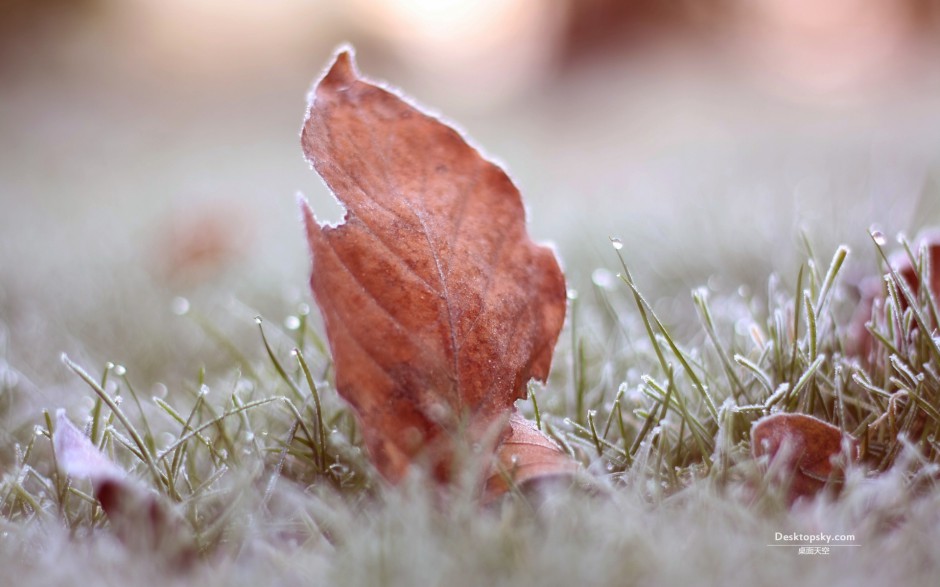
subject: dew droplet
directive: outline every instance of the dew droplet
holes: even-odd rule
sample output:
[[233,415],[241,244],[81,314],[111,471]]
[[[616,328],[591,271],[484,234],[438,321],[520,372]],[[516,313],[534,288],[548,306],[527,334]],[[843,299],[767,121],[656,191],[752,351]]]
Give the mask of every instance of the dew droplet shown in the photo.
[[620,238],[612,237],[610,240],[612,245],[615,250],[622,250],[623,246],[623,243]]
[[203,384],[200,388],[199,391],[199,395],[203,397],[208,395],[210,393],[210,389],[207,385]]
[[427,415],[432,421],[439,422],[444,421],[447,417],[449,413],[448,407],[444,402],[438,401],[431,401],[425,411]]
[[300,353],[299,349],[295,348],[293,348],[290,352],[290,353],[293,357],[297,357],[301,354]]
[[578,291],[574,289],[568,289],[566,293],[568,299],[571,300],[576,300],[578,297]]
[[172,299],[171,304],[171,311],[176,315],[181,316],[185,315],[189,312],[190,308],[190,303],[188,299],[184,297],[178,296]]
[[122,365],[116,365],[113,367],[115,375],[120,376],[122,376],[126,374],[126,368]]
[[883,246],[888,242],[884,234],[881,230],[876,229],[872,229],[870,234],[874,241],[877,246]]
[[297,330],[300,326],[301,322],[298,316],[290,315],[285,318],[284,325],[286,329],[293,331]]
[[161,383],[154,384],[152,392],[154,397],[162,399],[166,397],[168,393],[168,389],[166,385]]
[[335,475],[342,477],[346,476],[349,472],[349,468],[345,464],[339,463],[334,463],[329,466],[329,470]]
[[34,435],[36,436],[40,436],[44,435],[45,431],[43,427],[39,425],[35,425],[34,428]]
[[613,289],[616,283],[616,280],[612,272],[605,268],[597,268],[592,273],[591,279],[593,284],[598,287],[605,290]]
[[256,324],[261,325],[263,321],[262,317],[259,315],[254,317],[254,320]]
[[109,370],[109,371],[115,368],[115,364],[114,363],[109,361],[105,365],[105,370]]
[[310,311],[310,307],[307,303],[302,303],[298,305],[298,314],[301,316],[305,316],[309,315]]

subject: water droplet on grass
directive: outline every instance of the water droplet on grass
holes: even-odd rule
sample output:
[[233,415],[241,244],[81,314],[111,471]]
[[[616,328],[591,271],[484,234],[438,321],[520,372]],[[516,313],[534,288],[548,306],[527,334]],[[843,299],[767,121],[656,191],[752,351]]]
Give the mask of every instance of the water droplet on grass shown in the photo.
[[349,467],[344,464],[340,463],[334,463],[329,466],[329,470],[335,475],[341,477],[346,476],[349,472]]
[[875,243],[879,246],[883,246],[887,243],[887,239],[882,231],[877,229],[871,230],[871,235]]
[[591,279],[593,284],[598,287],[605,290],[610,290],[614,288],[616,284],[616,279],[613,273],[605,268],[597,268],[592,273]]
[[620,238],[612,237],[610,240],[612,245],[615,250],[622,250],[623,246],[623,244]]
[[162,399],[166,397],[168,393],[168,389],[166,385],[161,383],[154,384],[152,392],[154,397]]
[[298,316],[290,315],[285,318],[284,324],[286,329],[293,331],[297,330],[300,326],[301,322]]
[[171,311],[175,314],[179,316],[185,315],[189,312],[190,308],[190,303],[187,298],[182,297],[178,296],[173,298],[171,302]]
[[122,376],[126,374],[126,368],[122,365],[115,365],[114,367],[113,365],[114,373],[118,376]]

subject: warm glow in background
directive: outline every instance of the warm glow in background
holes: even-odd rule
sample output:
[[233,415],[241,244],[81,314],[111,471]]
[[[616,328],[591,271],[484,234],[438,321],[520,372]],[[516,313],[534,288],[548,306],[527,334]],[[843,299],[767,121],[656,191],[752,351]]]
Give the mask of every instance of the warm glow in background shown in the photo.
[[[940,6],[931,0],[709,0],[698,2],[647,0],[353,0],[0,0],[0,326],[14,356],[36,365],[78,346],[98,361],[124,351],[128,362],[155,352],[147,339],[124,344],[128,332],[146,333],[165,321],[170,298],[182,295],[211,308],[221,292],[262,310],[305,299],[306,254],[293,197],[300,190],[330,219],[338,216],[328,194],[302,158],[298,138],[308,88],[342,41],[354,44],[363,73],[398,86],[414,99],[460,125],[485,151],[506,165],[525,195],[535,236],[556,243],[573,284],[584,289],[596,267],[616,268],[607,237],[617,235],[651,290],[687,303],[689,288],[705,282],[719,290],[762,281],[770,270],[789,271],[804,255],[798,236],[802,228],[826,258],[839,241],[864,246],[869,224],[912,232],[940,220],[940,66]],[[856,257],[863,267],[874,266],[868,250]]]

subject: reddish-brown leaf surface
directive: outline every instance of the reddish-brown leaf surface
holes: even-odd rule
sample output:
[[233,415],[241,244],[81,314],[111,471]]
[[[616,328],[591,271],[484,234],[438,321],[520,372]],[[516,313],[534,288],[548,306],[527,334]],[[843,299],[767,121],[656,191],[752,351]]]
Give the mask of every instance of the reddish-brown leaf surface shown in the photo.
[[511,485],[524,486],[531,482],[575,474],[580,466],[568,457],[555,442],[539,430],[534,423],[513,412],[509,421],[509,432],[499,448],[496,469],[486,481],[485,495],[489,498],[504,494]]
[[[847,352],[868,361],[873,345],[872,336],[865,326],[872,318],[872,312],[878,305],[879,311],[883,311],[884,293],[883,279],[876,276],[867,276],[858,283],[860,300],[849,325],[847,347]],[[925,248],[930,267],[928,290],[933,299],[934,303],[940,305],[940,229],[933,229],[920,236],[915,243],[915,253]],[[889,264],[910,289],[916,297],[919,293],[922,286],[917,271],[905,250],[890,256]],[[907,308],[907,300],[901,295],[901,312]],[[931,327],[938,326],[931,323]]]
[[367,450],[380,472],[391,481],[399,480],[415,460],[427,460],[440,480],[448,479],[455,435],[466,428],[472,441],[499,434],[507,424],[514,400],[525,396],[528,379],[546,380],[567,304],[564,278],[552,250],[532,243],[526,231],[524,210],[519,192],[502,169],[481,157],[455,130],[415,108],[390,91],[360,79],[349,52],[342,52],[314,89],[301,136],[306,157],[347,210],[340,226],[319,226],[307,204],[302,206],[312,260],[311,286],[324,320],[334,362],[337,389],[358,414]]
[[[926,250],[930,266],[928,290],[935,302],[940,303],[940,230],[934,229],[920,236],[915,244],[915,254],[922,249]],[[906,252],[892,257],[892,265],[911,288],[913,293],[917,295],[921,286],[916,269]]]
[[843,468],[838,462],[838,457],[843,451],[843,442],[847,443],[851,460],[857,460],[857,443],[850,435],[841,433],[840,429],[814,417],[802,414],[780,413],[765,417],[754,423],[751,433],[752,451],[755,458],[767,455],[777,471],[784,473],[787,477],[784,481],[789,483],[789,497],[791,501],[799,497],[808,497],[816,494],[829,481],[842,480]]
[[193,562],[196,555],[196,546],[182,518],[163,500],[139,481],[134,479],[97,448],[88,437],[74,426],[61,409],[57,415],[56,425],[53,439],[57,462],[63,472],[75,479],[84,479],[91,482],[95,497],[110,520],[112,531],[129,547],[142,553],[158,552],[168,563],[177,568],[182,568]]

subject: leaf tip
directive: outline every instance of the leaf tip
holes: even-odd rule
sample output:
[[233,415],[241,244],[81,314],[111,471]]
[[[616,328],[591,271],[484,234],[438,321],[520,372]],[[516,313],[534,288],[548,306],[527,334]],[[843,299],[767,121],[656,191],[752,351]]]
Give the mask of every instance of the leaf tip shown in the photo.
[[310,223],[313,219],[313,211],[308,201],[302,194],[298,192],[295,197],[299,209],[301,213],[301,219],[305,226],[309,228]]
[[355,60],[355,49],[350,45],[342,45],[338,49],[335,55],[334,60],[327,72],[318,85],[318,89],[323,88],[328,88],[335,91],[341,91],[346,89],[354,83],[359,78]]
[[56,428],[52,438],[59,465],[66,474],[82,478],[87,478],[96,483],[111,480],[123,480],[125,472],[96,447],[94,443],[70,421],[63,408],[56,411]]

